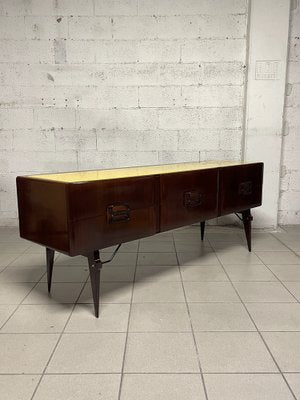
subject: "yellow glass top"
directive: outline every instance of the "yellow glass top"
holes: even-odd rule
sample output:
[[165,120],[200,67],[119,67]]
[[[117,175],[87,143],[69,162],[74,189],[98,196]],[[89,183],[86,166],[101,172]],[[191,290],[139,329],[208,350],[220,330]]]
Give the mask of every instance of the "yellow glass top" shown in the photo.
[[68,183],[74,183],[91,181],[115,179],[163,174],[180,172],[196,170],[216,168],[218,167],[239,165],[246,164],[242,162],[222,161],[210,161],[208,162],[201,162],[185,163],[171,164],[148,166],[127,167],[121,168],[96,170],[78,171],[61,173],[41,174],[28,176],[32,178],[47,180]]

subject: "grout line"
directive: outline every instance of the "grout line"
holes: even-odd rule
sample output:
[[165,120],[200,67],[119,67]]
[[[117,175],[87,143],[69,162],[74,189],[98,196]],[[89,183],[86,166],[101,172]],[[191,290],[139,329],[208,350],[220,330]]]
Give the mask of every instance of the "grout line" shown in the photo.
[[[269,268],[267,264],[265,264],[259,255],[255,253],[258,258],[262,261],[264,266],[274,275],[278,282],[279,283],[285,288],[296,301],[296,303],[299,303],[299,301],[295,295],[287,288],[283,281],[280,280],[273,271]],[[281,302],[284,303],[286,302]]]
[[208,400],[208,395],[206,387],[204,378],[201,364],[199,351],[197,345],[191,317],[189,306],[187,300],[186,294],[183,281],[182,276],[180,265],[176,248],[175,244],[174,233],[173,235],[173,242],[175,249],[176,254],[177,264],[179,268],[179,272],[181,279],[181,283],[185,301],[187,311],[189,319],[194,345],[195,350],[197,358],[202,383],[203,387],[203,389],[206,400]]
[[299,264],[300,262],[300,257],[297,253],[296,251],[291,248],[285,243],[280,240],[276,235],[275,237],[273,233],[270,233],[272,236],[273,237],[277,240],[287,248],[290,250],[288,251],[290,251],[299,258]]
[[[45,366],[43,370],[39,380],[31,397],[30,400],[33,400],[34,397],[43,378],[45,374],[47,368],[58,346],[65,331],[67,325],[70,319],[77,304],[77,301],[80,297],[83,291],[86,284],[85,282],[82,287],[77,297],[77,298],[73,304],[69,316],[66,321],[63,328],[60,333],[57,341],[53,349]],[[86,282],[87,282],[89,278],[89,274],[86,280]]]
[[138,243],[138,247],[136,255],[136,261],[134,275],[133,279],[131,296],[129,312],[128,317],[126,335],[124,347],[123,360],[122,359],[121,377],[119,386],[118,399],[119,400],[121,399],[121,395],[123,380],[124,373],[125,359],[126,355],[128,338],[129,332],[129,327],[131,315],[132,306],[133,302],[132,303],[133,298],[135,282],[136,273],[138,264],[138,258],[139,252],[140,240]]
[[[205,372],[204,375],[274,375],[281,376],[280,372],[221,372],[215,371],[217,372]],[[44,376],[50,376],[71,375],[75,375],[73,376],[80,375],[120,375],[120,372],[70,372],[50,373],[44,373]],[[194,372],[128,372],[124,375],[196,375],[200,375],[200,373]],[[39,376],[39,373],[0,373],[0,376]],[[288,371],[283,374],[300,374],[300,371],[292,372]]]
[[245,304],[234,285],[229,276],[218,256],[217,252],[215,252],[215,254],[219,261],[232,286],[240,300],[243,306],[249,317],[256,329],[256,331],[260,337],[263,342],[273,361],[281,375],[286,384],[295,400],[297,400],[296,396],[295,395],[287,381],[276,360],[272,353],[263,336],[261,332],[258,328],[254,320]]

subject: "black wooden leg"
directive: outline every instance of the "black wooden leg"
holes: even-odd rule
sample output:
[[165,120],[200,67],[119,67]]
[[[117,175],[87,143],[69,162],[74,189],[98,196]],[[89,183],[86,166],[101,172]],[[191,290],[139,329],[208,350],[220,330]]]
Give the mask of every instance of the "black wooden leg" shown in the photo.
[[244,228],[245,233],[248,247],[249,252],[251,252],[251,222],[253,219],[252,215],[251,214],[250,209],[249,209],[242,212],[242,217]]
[[100,255],[98,250],[96,250],[90,255],[88,257],[90,276],[91,285],[93,298],[95,315],[97,319],[99,316],[99,306],[100,284],[100,272],[102,265],[101,261],[100,260]]
[[47,273],[48,291],[50,294],[51,288],[52,276],[54,260],[54,254],[55,254],[54,250],[50,249],[51,248],[46,248],[46,259]]
[[205,221],[204,221],[200,223],[201,231],[201,239],[203,242],[204,237],[205,225]]

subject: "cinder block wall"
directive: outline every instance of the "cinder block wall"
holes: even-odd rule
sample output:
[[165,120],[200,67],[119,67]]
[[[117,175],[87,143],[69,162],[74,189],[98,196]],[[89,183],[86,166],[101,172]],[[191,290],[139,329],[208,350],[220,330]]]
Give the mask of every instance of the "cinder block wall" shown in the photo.
[[0,224],[15,224],[17,219],[15,184],[15,175],[34,173],[121,166],[215,159],[241,159],[246,48],[247,8],[246,0],[15,0],[0,0]]
[[281,173],[281,190],[279,206],[279,223],[286,224],[300,224],[300,6],[299,1],[293,1],[290,18],[289,56],[288,57],[287,80],[285,107],[283,138],[283,147]]

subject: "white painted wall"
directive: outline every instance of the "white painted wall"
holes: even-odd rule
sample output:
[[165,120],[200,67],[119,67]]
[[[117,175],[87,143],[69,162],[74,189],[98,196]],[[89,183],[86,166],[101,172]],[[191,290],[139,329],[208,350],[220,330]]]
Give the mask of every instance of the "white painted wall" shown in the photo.
[[20,174],[174,162],[213,159],[240,159],[241,153],[246,45],[247,5],[246,0],[12,0],[0,0],[0,224],[16,224],[16,207],[15,176]]
[[293,1],[291,10],[290,19],[289,49],[288,58],[287,81],[284,120],[284,129],[281,176],[279,211],[279,222],[282,224],[300,224],[300,6],[299,1]]
[[[282,132],[286,70],[290,3],[286,0],[252,0],[250,10],[248,72],[247,96],[246,101],[244,159],[248,161],[264,161],[264,167],[263,205],[253,211],[255,217],[255,226],[273,228],[277,227],[278,213],[281,156]],[[268,64],[261,64],[262,61],[276,61],[271,65],[277,65],[278,69],[276,75],[259,75],[258,67],[262,65],[268,68]]]

